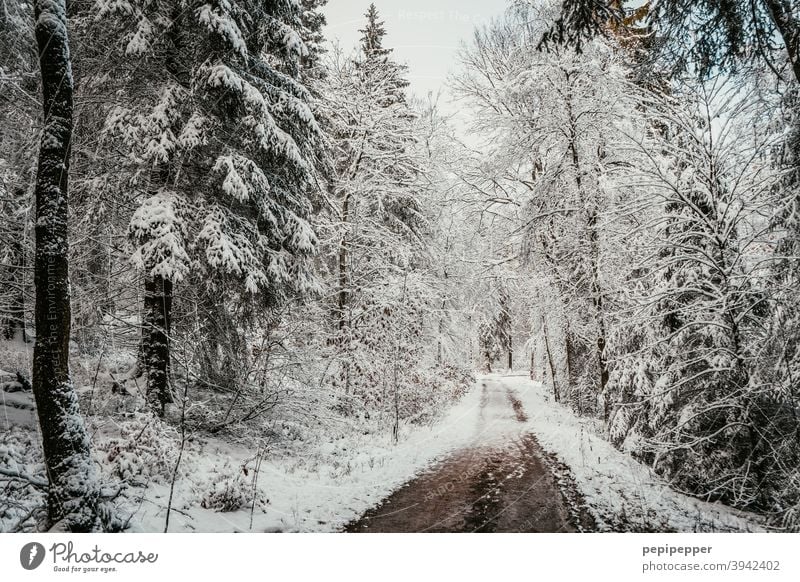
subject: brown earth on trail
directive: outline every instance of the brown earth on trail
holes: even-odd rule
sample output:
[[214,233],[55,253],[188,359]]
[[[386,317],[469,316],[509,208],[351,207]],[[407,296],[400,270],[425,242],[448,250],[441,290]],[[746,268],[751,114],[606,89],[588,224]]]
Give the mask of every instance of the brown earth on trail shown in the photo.
[[[555,468],[532,434],[512,434],[500,445],[476,445],[455,453],[398,489],[381,503],[345,528],[346,532],[571,532],[592,530],[591,518],[581,508],[582,502],[569,477],[564,475],[564,468]],[[527,417],[521,403],[510,389],[503,390],[499,383],[484,382],[481,403],[481,422],[494,415],[511,415],[520,423],[527,422]]]

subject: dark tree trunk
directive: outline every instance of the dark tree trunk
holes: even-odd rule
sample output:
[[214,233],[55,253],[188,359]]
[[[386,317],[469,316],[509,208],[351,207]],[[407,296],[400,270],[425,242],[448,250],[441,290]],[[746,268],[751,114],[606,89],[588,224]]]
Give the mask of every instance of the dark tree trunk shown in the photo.
[[[338,330],[343,330],[347,324],[346,313],[348,301],[348,289],[349,285],[348,268],[348,242],[346,231],[343,235],[338,254],[338,283],[339,287],[337,297]],[[342,221],[346,228],[350,217],[350,209],[349,207],[350,197],[349,193],[345,193],[342,205]]]
[[609,369],[605,352],[606,342],[606,334],[602,288],[599,281],[599,248],[597,226],[597,212],[594,208],[589,219],[590,239],[592,254],[592,297],[598,329],[595,345],[596,355],[599,371],[599,380],[598,393],[603,399],[603,420],[607,421],[609,417],[609,403],[605,391],[609,378]]
[[147,372],[147,381],[146,398],[153,412],[160,416],[164,415],[166,403],[172,402],[169,384],[170,368],[170,345],[169,341],[171,324],[172,282],[164,277],[156,275],[145,280],[144,315],[143,355]]
[[546,354],[548,359],[548,363],[550,370],[553,386],[554,400],[559,403],[560,400],[560,392],[557,381],[556,372],[552,355],[549,344],[547,325],[544,316],[542,316],[542,320],[544,337]]
[[8,340],[20,339],[28,342],[25,325],[25,300],[24,291],[25,277],[24,273],[25,267],[25,255],[23,245],[21,241],[22,233],[20,231],[18,240],[12,241],[11,246],[11,264],[8,270],[10,280],[6,283],[10,286],[10,302],[3,317],[2,332],[3,337]]
[[48,514],[50,525],[59,521],[66,530],[85,533],[96,528],[98,491],[90,455],[90,444],[79,409],[77,396],[72,384],[69,370],[70,308],[68,269],[68,176],[73,119],[73,87],[66,21],[65,0],[36,0],[35,5],[35,34],[38,46],[43,90],[44,119],[36,182],[35,308],[36,340],[33,359],[33,389],[41,430],[45,461],[49,481]]
[[570,387],[574,386],[577,382],[575,359],[575,349],[574,345],[575,343],[572,338],[572,332],[568,324],[564,331],[565,345],[565,357],[567,384]]

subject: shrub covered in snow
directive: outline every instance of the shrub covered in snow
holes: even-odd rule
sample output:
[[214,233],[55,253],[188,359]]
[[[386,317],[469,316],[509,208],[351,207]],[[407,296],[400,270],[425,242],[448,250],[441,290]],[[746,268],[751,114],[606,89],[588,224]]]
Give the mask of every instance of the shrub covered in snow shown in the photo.
[[103,454],[101,461],[108,472],[122,480],[138,486],[145,486],[148,481],[167,482],[172,478],[180,448],[180,438],[176,429],[147,414],[139,413],[133,419],[119,424],[119,435],[98,443],[96,448]]
[[46,513],[46,493],[41,484],[46,483],[46,479],[40,444],[36,433],[23,428],[11,427],[6,431],[0,431],[0,491],[2,491],[2,502],[0,502],[0,532],[35,531],[37,521]]
[[227,470],[214,475],[201,495],[200,505],[204,508],[220,512],[232,512],[250,506],[253,500],[253,485],[245,478],[242,470],[231,469],[232,473]]

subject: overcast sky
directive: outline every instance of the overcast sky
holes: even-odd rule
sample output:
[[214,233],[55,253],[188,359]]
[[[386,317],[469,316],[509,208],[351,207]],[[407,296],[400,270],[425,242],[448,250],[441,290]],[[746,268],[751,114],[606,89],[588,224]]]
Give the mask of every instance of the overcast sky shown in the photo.
[[[435,93],[441,88],[448,74],[456,64],[455,58],[461,41],[469,41],[475,26],[484,23],[501,13],[506,3],[502,0],[374,0],[387,31],[384,47],[393,48],[396,60],[409,66],[410,70],[411,89],[421,97],[430,91]],[[360,36],[358,29],[364,26],[366,12],[371,0],[330,0],[324,10],[328,23],[325,33],[327,38],[332,41],[338,40],[347,51],[358,43]]]

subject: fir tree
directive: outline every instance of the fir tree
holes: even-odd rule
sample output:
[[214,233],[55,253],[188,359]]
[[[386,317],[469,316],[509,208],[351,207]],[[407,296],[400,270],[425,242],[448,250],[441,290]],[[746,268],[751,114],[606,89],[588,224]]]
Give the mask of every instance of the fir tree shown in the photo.
[[409,84],[406,78],[407,72],[407,66],[396,63],[391,57],[393,49],[382,46],[386,35],[383,21],[379,20],[379,16],[375,5],[371,4],[366,14],[367,22],[365,28],[360,30],[362,36],[360,45],[362,56],[356,63],[364,78],[363,83],[382,84],[383,95],[379,99],[379,105],[386,107],[396,103],[406,103],[406,91]]
[[[318,288],[308,263],[317,241],[308,221],[316,151],[320,146],[320,131],[310,107],[311,95],[298,80],[302,61],[309,53],[300,36],[303,15],[298,4],[289,0],[239,3],[199,2],[194,10],[175,10],[159,3],[138,4],[99,1],[96,22],[105,29],[94,33],[122,37],[126,42],[116,47],[122,64],[118,87],[135,97],[108,111],[104,134],[126,153],[127,186],[135,188],[142,198],[131,219],[129,233],[134,247],[133,260],[145,277],[143,354],[148,375],[148,399],[158,413],[169,400],[171,316],[175,284],[187,283],[210,316],[231,309],[252,314],[254,308],[271,309],[299,293],[313,292]],[[143,61],[147,64],[145,77],[138,72]]]
[[417,269],[423,261],[423,244],[427,223],[420,191],[421,158],[415,133],[416,116],[406,101],[406,68],[390,58],[391,49],[383,48],[385,30],[373,5],[369,11],[360,53],[353,59],[336,54],[325,84],[325,118],[331,121],[328,129],[333,145],[329,190],[336,207],[334,248],[335,300],[332,310],[335,322],[334,341],[340,366],[339,380],[346,393],[356,393],[374,406],[379,401],[387,404],[386,396],[377,399],[376,386],[384,383],[386,395],[408,390],[410,372],[419,364],[418,357],[424,345],[420,320],[429,291],[425,277]]
[[[780,52],[789,63],[795,82],[800,81],[800,21],[798,0],[702,0],[690,2],[647,2],[646,20],[660,39],[658,51],[670,67],[679,72],[689,70],[705,75],[712,74],[720,68],[735,69],[744,61],[762,63],[774,69],[782,69]],[[639,4],[629,7],[627,2],[616,0],[562,0],[561,14],[553,26],[542,38],[543,44],[558,43],[573,44],[580,48],[587,39],[626,27],[638,27],[640,23],[629,19],[630,14],[642,9]]]
[[393,49],[383,47],[383,40],[386,34],[384,23],[379,17],[376,6],[371,3],[366,14],[367,23],[364,29],[358,29],[362,33],[361,42],[361,48],[365,57],[369,60],[375,60],[379,62],[386,62]]

